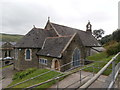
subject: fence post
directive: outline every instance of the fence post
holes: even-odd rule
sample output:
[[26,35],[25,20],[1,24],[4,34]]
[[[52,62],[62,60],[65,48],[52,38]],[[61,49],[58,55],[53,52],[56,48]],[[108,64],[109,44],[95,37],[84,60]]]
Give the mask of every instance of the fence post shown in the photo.
[[93,77],[95,73],[94,70],[94,65],[92,66],[93,72]]
[[118,89],[120,89],[120,74],[119,72],[118,79]]
[[[112,63],[112,81],[114,81],[115,73],[115,59]],[[112,87],[114,88],[114,83]]]
[[59,77],[56,78],[57,82],[57,90],[59,89]]
[[[117,84],[118,90],[120,89],[120,70],[118,74],[118,79]],[[120,64],[119,62],[118,69],[119,71],[120,65]]]
[[80,70],[80,87],[81,85],[81,68]]

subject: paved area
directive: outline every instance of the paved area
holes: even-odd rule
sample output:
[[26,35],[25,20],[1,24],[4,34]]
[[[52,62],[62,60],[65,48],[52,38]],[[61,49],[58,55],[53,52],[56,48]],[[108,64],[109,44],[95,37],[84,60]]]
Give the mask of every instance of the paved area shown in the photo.
[[[83,80],[82,79],[80,83],[80,72],[77,72],[72,74],[68,76],[64,79],[56,84],[50,87],[53,88],[58,88],[56,87],[61,88],[76,88],[80,86],[80,85],[85,83],[86,82],[91,78],[93,77],[93,74],[90,72],[81,71],[81,78],[85,78]],[[12,78],[13,74],[17,71],[13,70],[13,66],[9,66],[11,67],[4,68],[3,70],[0,70],[0,75],[3,75],[1,76],[0,77],[6,77],[0,81],[0,88],[5,88],[12,82]],[[92,88],[94,87],[95,88],[101,88],[107,77],[108,76],[101,75],[97,81],[89,87]]]
[[13,65],[8,67],[7,67],[0,70],[0,75],[3,79],[0,80],[0,88],[5,88],[12,82],[12,78],[13,74],[17,71],[13,70]]
[[[61,81],[56,84],[50,87],[53,88],[58,88],[56,87],[61,88],[76,88],[80,86],[80,80],[79,82],[80,78],[80,73],[78,72],[76,73],[75,73],[71,75],[70,75]],[[101,88],[103,84],[104,81],[105,83],[105,81],[107,77],[108,76],[101,75],[97,81],[89,87],[92,88],[94,87],[95,88]],[[81,82],[81,84],[83,84],[89,80],[89,79],[93,77],[93,74],[89,72],[82,71],[81,74],[82,74],[81,77],[84,78]],[[72,85],[71,84],[75,82],[78,82]],[[87,76],[89,77],[86,77]]]

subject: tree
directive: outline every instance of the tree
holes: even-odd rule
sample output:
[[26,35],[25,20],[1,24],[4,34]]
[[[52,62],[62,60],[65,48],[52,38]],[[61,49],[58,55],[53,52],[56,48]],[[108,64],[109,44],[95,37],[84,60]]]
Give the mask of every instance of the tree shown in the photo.
[[102,35],[106,32],[102,29],[97,29],[99,30],[94,30],[93,32],[93,36],[98,40],[102,38]]
[[100,44],[104,44],[109,42],[112,41],[112,35],[110,34],[111,35],[107,35],[101,38],[100,42],[102,43]]
[[120,42],[120,29],[118,29],[112,33],[113,40],[118,41],[116,42]]
[[101,38],[100,42],[103,44],[105,44],[109,42],[114,41],[120,42],[120,29],[115,30],[112,34],[108,35],[107,35]]

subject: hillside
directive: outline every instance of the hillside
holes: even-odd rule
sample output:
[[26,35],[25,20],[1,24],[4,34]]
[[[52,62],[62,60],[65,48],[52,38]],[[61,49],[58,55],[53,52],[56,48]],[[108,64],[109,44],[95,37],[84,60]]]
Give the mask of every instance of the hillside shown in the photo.
[[[93,61],[92,65],[93,63],[95,68],[96,67],[95,69],[94,67],[94,73],[96,73],[108,63],[115,55],[108,56],[106,52],[100,52],[102,53],[95,54],[86,58],[89,60],[92,60]],[[103,75],[109,75],[111,73],[112,65],[110,65],[107,70],[103,72]],[[93,67],[88,67],[90,68],[83,69],[86,71],[93,72]],[[118,63],[120,58],[120,57],[119,55],[116,59],[116,63]],[[97,68],[98,67],[100,68]]]
[[24,35],[11,34],[8,34],[0,33],[0,40],[4,41],[2,42],[8,42],[6,41],[11,42],[16,42],[21,39]]

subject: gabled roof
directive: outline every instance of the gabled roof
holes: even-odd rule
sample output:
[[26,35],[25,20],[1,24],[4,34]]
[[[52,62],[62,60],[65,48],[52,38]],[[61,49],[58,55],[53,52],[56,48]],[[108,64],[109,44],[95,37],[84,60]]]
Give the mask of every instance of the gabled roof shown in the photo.
[[52,25],[61,36],[69,35],[73,35],[74,33],[78,31],[77,29],[66,26],[61,25],[50,22]]
[[7,42],[0,42],[0,47],[2,47],[2,45],[3,45]]
[[97,40],[89,33],[85,31],[80,30],[73,28],[57,24],[49,22],[48,21],[47,25],[49,24],[53,27],[49,29],[51,30],[42,29],[38,28],[35,28],[35,27],[29,32],[19,41],[17,43],[15,46],[17,48],[42,48],[43,44],[45,40],[45,38],[49,37],[53,37],[60,36],[58,37],[63,36],[74,35],[74,33],[78,33],[79,39],[83,42],[81,43],[85,46],[89,46],[93,47],[94,45],[94,47],[101,46]]
[[0,42],[0,47],[3,48],[13,48],[16,43],[17,42]]
[[95,46],[93,47],[98,47],[102,45],[95,39],[93,35],[86,32],[84,31],[80,31],[80,30],[76,33],[78,33],[79,37],[80,38],[82,43],[85,47],[86,46],[90,47],[89,46],[91,47]]
[[69,36],[54,37],[50,37],[46,38],[43,48],[36,54],[39,55],[47,56],[60,58],[62,53],[64,52],[64,50],[67,46],[68,44],[69,46],[69,42],[73,39],[74,36],[69,35]]
[[67,35],[73,35],[74,33],[78,33],[78,35],[84,46],[92,46],[90,47],[95,46],[99,46],[97,47],[101,46],[99,42],[93,37],[94,36],[89,33],[88,32],[77,29],[66,26],[61,25],[49,22],[52,24],[52,25],[60,35],[64,36]]
[[9,42],[13,45],[15,45],[17,43],[15,42]]
[[17,48],[41,48],[46,37],[51,37],[56,36],[56,32],[55,34],[54,30],[47,30],[38,28],[34,28],[29,32],[19,41],[17,43],[15,46]]
[[107,50],[105,48],[101,47],[92,47],[92,49],[98,52],[101,52]]

